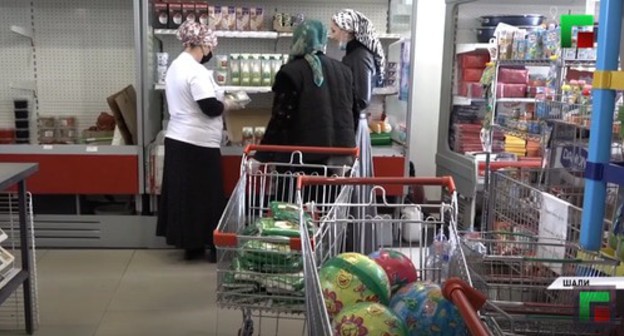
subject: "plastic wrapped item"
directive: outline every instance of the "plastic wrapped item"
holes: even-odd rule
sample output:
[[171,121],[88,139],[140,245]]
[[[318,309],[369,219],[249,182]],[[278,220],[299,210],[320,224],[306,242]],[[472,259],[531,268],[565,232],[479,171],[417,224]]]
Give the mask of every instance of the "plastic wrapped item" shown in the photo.
[[543,53],[543,49],[542,40],[543,29],[537,29],[530,31],[527,35],[527,51],[525,59],[528,60],[540,60],[544,57]]
[[452,248],[451,244],[443,233],[439,233],[430,247],[426,263],[426,267],[429,271],[426,272],[425,280],[439,283],[443,283],[448,278],[450,257],[452,252]]
[[458,57],[459,66],[463,69],[484,69],[489,61],[490,59],[489,54],[485,53],[468,53],[464,54],[460,54]]
[[[284,220],[276,220],[272,218],[262,218],[257,221],[256,225],[259,231],[262,236],[272,236],[295,237],[300,237],[299,224]],[[311,229],[310,231],[311,235],[312,233]]]
[[497,83],[497,91],[496,89],[497,98],[522,98],[526,96],[527,88],[527,84],[515,84]]
[[483,73],[483,69],[464,68],[461,72],[461,80],[467,82],[479,82],[481,79]]
[[483,86],[478,82],[461,82],[459,85],[458,95],[471,98],[482,98],[483,96]]
[[527,84],[529,77],[529,73],[527,69],[521,68],[513,68],[501,67],[499,73],[498,80],[500,83],[511,84]]
[[230,74],[230,84],[235,86],[241,84],[241,77],[240,58],[238,54],[232,54],[231,53],[229,62]]
[[[299,223],[300,221],[300,211],[298,205],[282,202],[273,201],[270,205],[272,215],[274,219],[279,220],[292,221],[290,222]],[[304,218],[308,223],[312,223],[312,217],[306,212],[304,212]]]

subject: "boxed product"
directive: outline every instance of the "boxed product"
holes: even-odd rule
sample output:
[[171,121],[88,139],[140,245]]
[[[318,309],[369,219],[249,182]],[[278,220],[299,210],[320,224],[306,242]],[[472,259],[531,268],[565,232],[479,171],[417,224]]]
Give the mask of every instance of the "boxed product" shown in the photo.
[[526,96],[527,88],[527,84],[515,84],[501,83],[497,83],[497,98],[521,98]]
[[527,39],[527,48],[526,55],[525,59],[530,60],[538,60],[543,58],[543,56],[542,33],[543,30],[538,29],[528,32]]
[[195,4],[196,16],[198,22],[205,25],[209,25],[209,7],[207,3],[201,3],[199,2]]
[[182,4],[180,3],[174,3],[172,2],[168,4],[169,14],[169,20],[168,27],[171,29],[177,29],[183,22],[184,18],[182,10]]
[[489,53],[465,53],[458,56],[459,65],[461,68],[484,69],[486,65],[490,60]]
[[482,98],[484,93],[483,90],[483,86],[478,82],[460,82],[459,87],[458,94],[461,96],[472,98]]
[[190,2],[186,2],[182,4],[182,14],[185,21],[190,21],[197,22],[195,3]]
[[483,69],[465,68],[461,70],[461,80],[467,82],[479,82],[481,79],[483,73]]
[[154,18],[153,27],[159,29],[164,29],[168,28],[169,15],[168,8],[168,4],[162,1],[158,1],[154,3]]
[[264,30],[264,9],[262,8],[257,7],[253,7],[251,8],[250,9],[250,29],[253,31],[260,31]]
[[523,68],[511,68],[501,67],[499,73],[498,80],[500,83],[515,84],[527,84],[529,76],[528,70]]
[[236,26],[237,30],[242,31],[247,31],[251,29],[250,26],[250,12],[249,8],[245,7],[239,7],[237,8],[236,9]]
[[211,30],[217,30],[221,29],[223,17],[222,12],[222,8],[219,6],[209,6],[208,8],[208,12],[209,18],[208,25]]
[[222,6],[221,9],[221,13],[222,17],[221,24],[217,29],[223,30],[227,30],[232,31],[236,30],[236,7],[232,6]]

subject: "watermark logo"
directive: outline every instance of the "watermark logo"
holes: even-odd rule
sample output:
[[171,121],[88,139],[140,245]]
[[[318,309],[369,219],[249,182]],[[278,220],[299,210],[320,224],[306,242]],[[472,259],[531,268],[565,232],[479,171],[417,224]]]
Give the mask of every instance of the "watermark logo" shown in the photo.
[[610,323],[615,322],[615,316],[613,315],[616,310],[616,293],[614,287],[584,287],[582,288],[577,288],[577,299],[575,307],[576,307],[577,317],[580,322],[590,323]]

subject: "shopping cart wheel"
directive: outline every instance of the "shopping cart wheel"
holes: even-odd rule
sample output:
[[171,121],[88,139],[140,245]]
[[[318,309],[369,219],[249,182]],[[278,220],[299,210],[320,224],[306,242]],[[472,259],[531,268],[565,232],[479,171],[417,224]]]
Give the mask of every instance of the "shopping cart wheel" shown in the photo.
[[250,318],[246,319],[245,319],[242,328],[240,328],[238,332],[238,336],[252,336],[253,334],[254,329],[253,324],[253,320]]

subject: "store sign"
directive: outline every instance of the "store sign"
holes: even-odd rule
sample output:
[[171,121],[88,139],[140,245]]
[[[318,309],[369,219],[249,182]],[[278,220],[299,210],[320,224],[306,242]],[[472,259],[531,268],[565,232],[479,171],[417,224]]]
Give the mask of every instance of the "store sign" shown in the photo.
[[558,148],[559,154],[559,162],[562,168],[578,170],[585,170],[588,154],[587,148],[569,145],[567,146],[563,146]]

